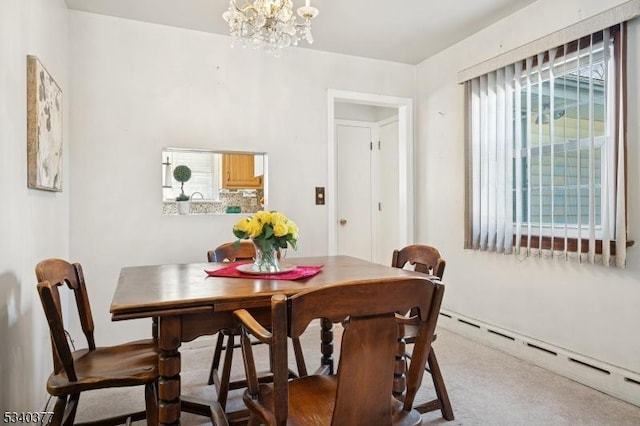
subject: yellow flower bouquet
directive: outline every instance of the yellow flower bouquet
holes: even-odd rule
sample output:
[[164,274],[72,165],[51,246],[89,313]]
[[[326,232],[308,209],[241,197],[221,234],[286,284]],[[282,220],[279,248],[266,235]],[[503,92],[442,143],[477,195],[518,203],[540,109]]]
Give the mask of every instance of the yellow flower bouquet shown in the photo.
[[233,230],[234,235],[239,239],[251,239],[256,248],[256,258],[251,272],[280,272],[281,270],[278,260],[278,249],[285,249],[289,246],[296,249],[298,234],[298,228],[294,221],[290,220],[287,216],[280,212],[258,211],[254,216],[241,219],[234,225]]

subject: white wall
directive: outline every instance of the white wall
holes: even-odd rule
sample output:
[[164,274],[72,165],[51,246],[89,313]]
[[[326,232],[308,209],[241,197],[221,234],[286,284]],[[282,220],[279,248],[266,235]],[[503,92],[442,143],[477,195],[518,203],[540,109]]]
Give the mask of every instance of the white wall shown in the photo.
[[124,265],[204,261],[207,249],[234,239],[231,229],[238,216],[161,216],[161,147],[179,147],[263,151],[269,153],[269,208],[283,211],[299,224],[300,232],[298,252],[289,251],[288,256],[321,255],[327,252],[327,206],[314,205],[314,187],[327,185],[327,89],[336,89],[412,98],[415,92],[415,66],[294,48],[287,50],[281,58],[272,58],[259,51],[230,48],[229,37],[73,11],[70,11],[70,52],[72,171],[70,250],[72,259],[83,263],[93,305],[99,345],[135,336],[149,336],[149,322],[144,320],[112,323],[108,312],[120,269]]
[[[472,318],[638,373],[640,369],[640,341],[637,330],[640,319],[640,246],[629,248],[626,270],[593,265],[582,265],[569,261],[530,258],[519,260],[512,256],[463,250],[464,232],[464,86],[456,84],[458,71],[619,4],[623,0],[540,0],[521,11],[419,64],[418,68],[416,169],[417,219],[417,240],[438,246],[447,260],[445,308]],[[636,240],[640,239],[640,193],[638,135],[638,119],[639,80],[638,53],[640,46],[639,24],[637,20],[629,26],[633,49],[629,50],[629,102],[628,203],[629,237]],[[438,209],[430,205],[433,200],[438,200]]]
[[[0,409],[15,411],[36,411],[44,409],[46,398],[45,380],[53,368],[48,330],[36,289],[35,264],[46,257],[67,257],[69,252],[68,227],[69,170],[68,165],[68,75],[67,11],[63,0],[0,0],[0,179],[4,201],[0,213],[0,335],[3,341],[0,350]],[[64,129],[63,162],[63,193],[56,193],[27,189],[26,108],[26,58],[28,54],[36,54],[63,91]]]

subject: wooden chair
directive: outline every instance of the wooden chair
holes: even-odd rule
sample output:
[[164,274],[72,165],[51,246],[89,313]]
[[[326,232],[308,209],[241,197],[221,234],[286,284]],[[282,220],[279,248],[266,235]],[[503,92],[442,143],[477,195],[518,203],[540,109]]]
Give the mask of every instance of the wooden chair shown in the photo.
[[392,260],[392,267],[402,268],[408,263],[414,266],[414,270],[420,272],[438,277],[440,279],[442,279],[446,263],[444,259],[442,258],[438,249],[432,246],[415,244],[407,246],[399,250],[394,250]]
[[[234,342],[235,338],[238,334],[233,332],[233,330],[226,330],[218,332],[214,354],[208,380],[209,385],[215,384],[216,390],[218,397],[218,402],[225,408],[229,390],[244,387],[242,383],[230,382],[230,377],[233,354],[233,349],[240,346]],[[231,262],[254,259],[256,254],[254,244],[250,241],[241,241],[235,242],[225,243],[207,252],[207,258],[209,262],[223,262],[227,261]],[[226,349],[222,374],[219,374],[219,369],[222,351]],[[225,344],[225,336],[227,336],[227,343]]]
[[[307,291],[288,298],[281,294],[273,296],[271,301],[272,331],[265,330],[246,309],[233,312],[242,323],[241,340],[248,386],[243,399],[251,414],[249,425],[264,423],[268,425],[416,425],[421,423],[421,415],[411,406],[421,382],[441,303],[444,287],[437,282],[424,278],[402,278],[353,281]],[[287,337],[295,338],[301,335],[312,320],[318,318],[344,324],[338,370],[336,375],[311,375],[288,380]],[[413,358],[407,378],[407,391],[403,402],[392,396],[393,376],[399,323],[415,324],[418,330]],[[272,384],[258,383],[249,334],[273,346],[274,380]],[[408,311],[415,306],[418,315],[410,318],[395,313]]]
[[244,241],[226,243],[219,246],[214,249],[207,252],[207,258],[209,262],[218,262],[229,261],[233,262],[239,260],[250,260],[255,258],[255,245],[250,241],[242,240]]
[[[218,333],[214,354],[208,380],[208,385],[215,384],[219,404],[225,408],[229,390],[247,387],[246,380],[230,381],[234,349],[241,347],[235,343],[235,338],[239,335],[239,331],[235,326]],[[225,243],[207,252],[207,258],[209,262],[218,262],[246,260],[255,259],[255,245],[249,241],[240,241],[236,243]],[[299,339],[294,339],[293,343],[296,355],[298,374],[306,374],[306,368]],[[262,312],[263,322],[270,321],[269,313]],[[225,355],[222,371],[219,371],[221,358],[223,350]],[[266,375],[261,380],[271,380],[270,375]],[[261,341],[253,340],[252,345],[261,344]],[[225,337],[228,337],[225,344]],[[252,311],[256,315],[256,310]]]
[[[144,386],[146,410],[135,413],[129,413],[103,420],[99,424],[121,424],[146,418],[148,425],[156,425],[158,421],[157,389],[156,384],[158,377],[158,349],[155,340],[142,340],[109,347],[96,347],[94,339],[94,325],[82,270],[79,264],[72,264],[60,259],[47,259],[37,264],[35,270],[38,283],[37,288],[50,329],[54,370],[47,382],[47,390],[50,395],[56,397],[51,425],[70,425],[74,422],[81,392],[91,390],[139,385]],[[64,327],[59,289],[64,288],[64,284],[73,292],[80,319],[80,323],[88,345],[87,349],[71,350]]]
[[[416,271],[437,277],[442,280],[446,263],[437,248],[426,245],[410,245],[400,250],[394,250],[391,267],[403,268],[408,264],[412,265]],[[428,412],[440,409],[443,417],[447,420],[454,420],[454,415],[445,385],[433,347],[432,347],[427,359],[428,365],[427,371],[431,374],[436,394],[436,399],[425,403],[416,405],[416,409],[422,413]],[[400,349],[398,359],[398,367],[396,373],[396,382],[394,392],[399,398],[404,391],[404,384],[403,375],[406,370],[406,357],[411,358],[412,354],[407,354],[404,349],[405,344],[415,343],[417,329],[411,325],[405,325],[402,331],[400,341]],[[438,337],[434,334],[433,341]]]

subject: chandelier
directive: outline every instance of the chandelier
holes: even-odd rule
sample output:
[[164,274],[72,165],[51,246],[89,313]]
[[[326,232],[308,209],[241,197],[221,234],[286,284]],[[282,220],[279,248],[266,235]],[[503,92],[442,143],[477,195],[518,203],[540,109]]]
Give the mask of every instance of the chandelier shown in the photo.
[[311,19],[318,15],[319,11],[310,5],[310,0],[305,0],[305,6],[296,9],[301,21],[295,16],[292,0],[256,0],[252,2],[245,0],[243,5],[239,6],[235,0],[230,0],[228,10],[223,15],[223,19],[228,22],[233,45],[238,41],[243,47],[250,46],[263,49],[269,53],[279,56],[281,49],[292,45],[297,46],[299,40],[303,39],[312,45],[313,39],[311,31]]

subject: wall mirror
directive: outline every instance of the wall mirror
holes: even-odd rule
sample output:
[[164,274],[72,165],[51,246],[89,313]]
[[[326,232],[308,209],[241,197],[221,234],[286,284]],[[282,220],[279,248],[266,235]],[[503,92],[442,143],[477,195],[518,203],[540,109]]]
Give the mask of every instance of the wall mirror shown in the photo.
[[[267,153],[257,152],[222,151],[175,148],[162,148],[162,188],[163,214],[225,214],[254,213],[264,208],[266,197]],[[188,166],[188,171],[185,175],[185,168],[179,166]]]

